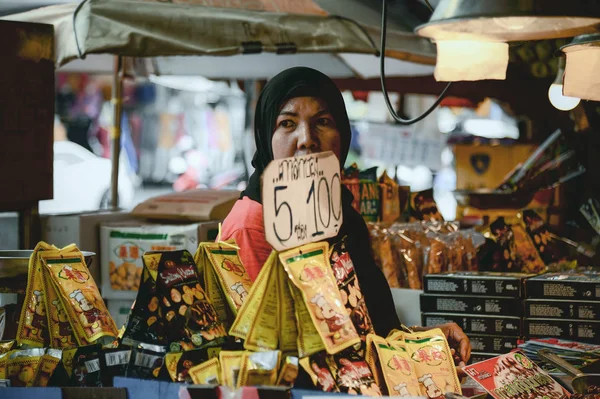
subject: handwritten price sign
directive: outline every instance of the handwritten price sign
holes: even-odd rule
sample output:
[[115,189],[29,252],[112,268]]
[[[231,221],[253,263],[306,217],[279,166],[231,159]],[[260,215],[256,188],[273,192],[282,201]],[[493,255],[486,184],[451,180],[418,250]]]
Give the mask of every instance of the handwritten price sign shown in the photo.
[[266,238],[273,248],[279,251],[300,246],[312,242],[321,241],[337,235],[343,221],[341,195],[341,185],[339,161],[332,152],[326,152],[298,157],[275,160],[269,164],[263,175],[262,191],[264,219]]

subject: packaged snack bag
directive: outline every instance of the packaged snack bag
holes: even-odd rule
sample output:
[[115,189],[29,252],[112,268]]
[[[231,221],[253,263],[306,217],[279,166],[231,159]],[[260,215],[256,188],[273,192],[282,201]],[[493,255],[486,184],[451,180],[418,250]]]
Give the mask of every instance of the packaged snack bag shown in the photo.
[[42,278],[47,307],[47,321],[50,343],[50,347],[55,348],[68,348],[77,346],[77,341],[70,322],[68,314],[60,298],[55,289],[50,272],[47,268],[42,268]]
[[358,212],[361,213],[360,200],[360,191],[359,172],[358,167],[355,162],[349,167],[343,170],[342,175],[342,184],[352,193],[353,197],[352,207]]
[[218,357],[216,357],[204,362],[189,369],[189,374],[194,384],[207,385],[219,385],[221,382],[221,376],[220,378],[221,369]]
[[360,204],[360,212],[365,221],[376,222],[380,220],[380,189],[376,173],[378,167],[374,167],[361,172],[359,174]]
[[381,391],[379,387],[375,382],[375,378],[364,357],[352,348],[350,348],[338,353],[327,357],[327,361],[332,374],[336,378],[336,383],[341,392],[366,396],[381,396]]
[[219,361],[221,368],[221,384],[231,389],[237,389],[239,386],[239,380],[242,364],[242,360],[244,353],[243,351],[221,351],[219,355]]
[[40,362],[36,371],[36,374],[34,379],[33,386],[38,387],[47,387],[52,376],[52,375],[60,362],[62,355],[61,350],[53,349],[48,349],[45,354],[41,357]]
[[78,348],[72,361],[73,366],[71,378],[71,385],[81,387],[102,387],[102,370],[104,367],[104,359],[101,347],[97,345],[90,345]]
[[204,289],[205,294],[209,299],[216,312],[218,319],[224,326],[227,330],[231,325],[235,317],[225,297],[223,290],[210,259],[208,253],[205,242],[199,246],[194,258],[197,260],[196,269],[198,273],[200,284]]
[[10,355],[10,352],[7,352],[0,354],[0,381],[7,381],[7,384],[1,383],[0,382],[0,386],[10,386],[10,382],[7,378],[7,369],[8,359]]
[[288,288],[292,296],[294,305],[296,320],[297,318],[297,343],[298,353],[301,358],[325,350],[325,344],[321,337],[320,333],[314,323],[310,312],[306,304],[301,291],[296,287],[292,281],[288,281]]
[[553,238],[551,234],[548,230],[542,218],[533,210],[524,210],[520,216],[528,234],[544,263],[548,265],[564,260],[565,256],[564,252],[560,248],[557,242]]
[[540,257],[538,252],[531,239],[527,234],[525,229],[522,225],[516,224],[511,226],[515,240],[517,253],[521,267],[520,272],[531,273],[540,273],[546,270],[546,266]]
[[397,257],[402,263],[405,274],[405,278],[406,284],[402,284],[403,287],[414,289],[421,289],[422,284],[421,279],[423,268],[423,255],[420,244],[417,240],[410,238],[406,232],[401,230],[392,236],[393,247],[397,252]]
[[5,341],[0,341],[0,355],[8,352],[13,349],[15,342],[14,340],[7,340]]
[[421,395],[420,389],[413,366],[403,344],[399,341],[393,346],[389,344],[386,340],[373,334],[369,334],[367,341],[367,350],[366,361],[374,372],[375,380],[378,386],[382,388],[383,393],[387,396],[414,397]]
[[46,305],[41,268],[42,264],[38,254],[42,251],[55,249],[57,248],[43,242],[41,242],[36,245],[29,260],[27,288],[18,326],[16,339],[19,346],[26,345],[33,347],[44,347],[48,340],[47,328]]
[[447,248],[444,242],[440,238],[438,234],[433,232],[428,232],[427,236],[429,240],[429,246],[427,260],[427,266],[426,266],[423,274],[438,274],[446,271],[447,259]]
[[293,295],[290,289],[290,282],[286,272],[278,257],[276,257],[277,267],[276,265],[277,277],[278,300],[279,308],[279,349],[284,353],[298,355],[298,330]]
[[167,348],[163,346],[141,344],[140,347],[134,348],[132,350],[130,361],[126,371],[126,377],[142,379],[156,379],[163,364]]
[[316,388],[324,392],[340,392],[333,375],[331,372],[327,363],[327,354],[323,351],[303,358],[298,361],[311,379]]
[[411,221],[442,221],[444,220],[438,209],[433,196],[433,189],[429,189],[424,191],[413,193],[411,193],[410,205],[411,211]]
[[406,349],[409,354],[412,361],[416,375],[421,387],[421,393],[429,398],[433,398],[442,397],[446,393],[452,392],[457,394],[461,394],[461,389],[453,359],[451,352],[444,334],[440,329],[434,329],[423,332],[411,333],[404,334],[404,341]]
[[68,253],[68,257],[50,255],[41,257],[44,267],[49,271],[52,282],[66,312],[78,342],[82,345],[100,340],[114,340],[118,334],[116,326],[108,311],[95,283],[86,266],[83,255],[79,252]]
[[268,352],[245,352],[242,359],[242,365],[239,376],[240,380],[238,386],[274,386],[276,383],[279,370],[281,351],[270,351]]
[[294,384],[298,375],[299,368],[299,362],[297,357],[293,356],[287,356],[281,368],[276,384],[278,386],[283,386],[292,387]]
[[346,246],[347,237],[344,238],[330,247],[330,264],[335,276],[338,289],[341,295],[342,302],[351,318],[353,324],[362,341],[366,341],[367,335],[374,332],[373,325],[366,306],[352,260]]
[[495,258],[495,265],[491,269],[495,271],[510,272],[521,272],[521,265],[518,257],[514,233],[510,225],[506,223],[504,217],[500,217],[490,224],[489,229],[484,234],[485,238],[490,238],[494,240],[498,246],[499,253]]
[[273,251],[262,268],[249,294],[248,300],[242,306],[230,330],[230,335],[237,337],[244,340],[244,347],[249,350],[254,350],[256,351],[268,349],[274,350],[278,348],[279,333],[278,300],[278,262],[277,253]]
[[[173,381],[191,383],[193,378],[190,375],[190,369],[211,359],[218,359],[221,348],[216,348],[197,349],[184,352],[178,357],[175,373]],[[171,367],[167,361],[167,366],[171,374]],[[168,357],[171,354],[167,354]]]
[[41,348],[33,348],[35,349],[19,350],[12,351],[8,353],[8,358],[6,361],[6,379],[10,380],[10,387],[30,387],[34,385],[36,371],[44,354],[45,350]]
[[375,263],[382,271],[390,288],[402,288],[400,281],[405,279],[401,275],[401,263],[397,258],[396,252],[392,248],[392,234],[388,228],[371,225],[370,228],[370,232],[371,240]]
[[214,272],[217,277],[222,289],[222,293],[224,294],[232,312],[235,316],[247,298],[252,286],[252,281],[248,275],[246,270],[242,263],[237,249],[235,249],[235,241],[224,243],[233,245],[230,247],[224,246],[219,243],[203,243],[209,259],[213,267]]
[[[143,255],[145,264],[157,263],[156,285],[159,296],[158,302],[164,318],[167,335],[171,351],[175,352],[192,349],[194,347],[203,347],[221,344],[226,334],[225,330],[218,318],[214,308],[199,284],[192,256],[187,250],[181,251],[157,252],[148,252]],[[155,267],[149,267],[150,272]]]
[[345,308],[327,257],[329,247],[327,243],[318,243],[307,245],[281,253],[280,258],[292,282],[301,293],[312,320],[328,353],[336,353],[360,342],[360,338]]
[[113,348],[103,349],[102,353],[104,357],[104,368],[102,372],[102,385],[105,387],[113,387],[113,378],[116,376],[125,376],[129,364],[131,359],[132,349],[127,347],[121,347],[119,348]]
[[379,181],[381,192],[381,221],[385,223],[398,221],[402,213],[399,185],[386,174],[388,173],[384,171],[383,175],[380,177]]

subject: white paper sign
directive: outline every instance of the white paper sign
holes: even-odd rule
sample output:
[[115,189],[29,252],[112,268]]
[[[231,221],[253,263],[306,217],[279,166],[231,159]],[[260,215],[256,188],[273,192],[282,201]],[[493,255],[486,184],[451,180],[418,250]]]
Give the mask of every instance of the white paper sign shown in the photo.
[[279,251],[300,246],[312,242],[321,241],[337,235],[343,222],[342,209],[340,167],[337,157],[331,152],[326,152],[298,157],[275,160],[268,165],[263,174],[262,187],[263,208],[266,239],[274,249]]

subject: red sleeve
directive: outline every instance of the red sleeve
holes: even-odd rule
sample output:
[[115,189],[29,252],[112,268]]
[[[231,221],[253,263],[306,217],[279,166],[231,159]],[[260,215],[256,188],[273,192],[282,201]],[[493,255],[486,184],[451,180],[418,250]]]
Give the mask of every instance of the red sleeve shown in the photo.
[[255,281],[262,267],[271,253],[272,247],[265,241],[264,234],[255,230],[246,228],[241,228],[232,232],[230,236],[221,238],[224,240],[234,239],[240,248],[240,258],[252,281]]

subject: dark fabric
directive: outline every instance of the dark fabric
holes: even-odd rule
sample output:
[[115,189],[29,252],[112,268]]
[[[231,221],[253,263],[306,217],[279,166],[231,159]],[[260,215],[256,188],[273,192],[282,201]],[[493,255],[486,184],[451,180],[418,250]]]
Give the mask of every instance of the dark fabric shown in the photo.
[[351,136],[351,129],[343,98],[338,88],[331,79],[319,71],[305,67],[294,67],[280,73],[268,81],[260,95],[256,107],[254,125],[255,142],[257,149],[252,161],[255,171],[251,176],[247,187],[242,195],[262,204],[260,186],[260,177],[268,164],[273,160],[272,143],[272,137],[280,110],[287,100],[298,97],[317,97],[326,102],[333,117],[340,134],[342,155],[341,164],[343,165],[350,146]]

